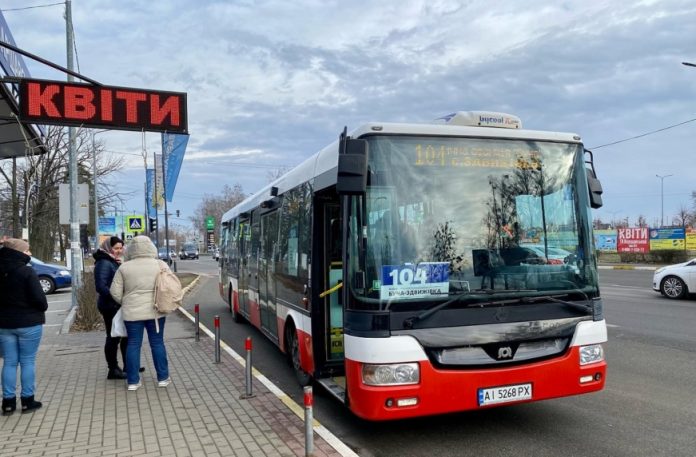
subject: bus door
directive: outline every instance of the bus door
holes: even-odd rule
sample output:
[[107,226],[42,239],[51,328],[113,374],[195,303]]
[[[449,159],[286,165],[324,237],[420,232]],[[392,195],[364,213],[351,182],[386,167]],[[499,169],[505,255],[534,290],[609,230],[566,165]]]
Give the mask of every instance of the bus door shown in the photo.
[[259,302],[261,318],[261,327],[268,332],[277,339],[276,294],[275,269],[276,264],[275,259],[277,249],[278,235],[278,223],[279,211],[274,211],[261,217],[261,253],[259,261]]
[[238,234],[239,256],[238,290],[239,307],[243,314],[243,315],[249,316],[248,301],[248,288],[250,272],[249,269],[249,257],[248,253],[250,248],[250,220],[240,221]]
[[342,280],[342,244],[341,240],[342,228],[341,213],[339,204],[330,203],[324,206],[323,222],[324,237],[324,291],[332,291],[324,297],[324,302],[326,321],[325,325],[327,346],[326,351],[328,361],[344,359],[343,338],[343,309],[340,289],[335,289]]
[[[260,310],[259,293],[259,275],[261,255],[261,227],[260,210],[257,209],[252,212],[251,223],[251,240],[249,244],[248,259],[248,297],[249,315],[250,319],[253,324],[259,324],[260,316],[255,315],[255,310]],[[255,302],[257,306],[256,308],[251,304]]]

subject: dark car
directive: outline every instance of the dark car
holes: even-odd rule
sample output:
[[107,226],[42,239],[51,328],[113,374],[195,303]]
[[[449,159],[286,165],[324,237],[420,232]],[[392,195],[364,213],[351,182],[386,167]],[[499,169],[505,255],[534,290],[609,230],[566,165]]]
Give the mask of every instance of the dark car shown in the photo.
[[164,261],[171,265],[173,260],[172,252],[167,250],[167,248],[163,247],[159,248],[158,249],[158,257],[159,259]]
[[187,259],[199,259],[199,252],[197,246],[194,244],[184,244],[179,254],[179,258],[182,260]]
[[72,281],[72,277],[69,269],[64,266],[60,265],[44,263],[44,262],[32,256],[29,264],[37,274],[44,293],[49,294],[58,289],[71,287]]

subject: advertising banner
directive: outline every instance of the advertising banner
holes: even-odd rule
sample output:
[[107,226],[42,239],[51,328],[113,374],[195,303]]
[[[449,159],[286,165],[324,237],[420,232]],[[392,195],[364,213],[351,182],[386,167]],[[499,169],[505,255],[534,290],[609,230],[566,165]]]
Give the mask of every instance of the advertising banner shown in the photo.
[[116,217],[100,217],[99,222],[98,233],[108,235],[116,235],[117,231],[116,226]]
[[153,199],[154,195],[155,175],[155,169],[146,169],[146,182],[147,196],[148,216],[152,217],[156,217],[156,210]]
[[685,239],[686,249],[689,250],[696,250],[696,229],[692,228],[687,228],[686,231],[685,235]]
[[162,151],[164,167],[164,176],[166,195],[165,195],[167,202],[172,202],[174,191],[183,161],[186,148],[189,139],[189,135],[179,134],[162,133]]
[[618,228],[617,250],[618,252],[641,253],[648,253],[650,248],[648,229],[647,227],[637,227],[635,228]]
[[596,249],[601,251],[616,252],[617,248],[617,234],[616,230],[594,230],[594,237]]
[[650,250],[670,250],[685,249],[685,232],[684,228],[656,228],[654,229],[650,229]]
[[155,154],[154,157],[155,168],[154,169],[155,178],[154,193],[155,197],[153,205],[156,209],[160,209],[164,208],[164,184],[163,177],[162,158],[162,154]]

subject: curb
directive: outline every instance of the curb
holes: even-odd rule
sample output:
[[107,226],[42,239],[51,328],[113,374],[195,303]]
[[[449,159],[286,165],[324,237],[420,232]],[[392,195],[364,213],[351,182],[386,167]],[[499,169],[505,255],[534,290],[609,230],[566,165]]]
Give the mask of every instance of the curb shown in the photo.
[[[304,421],[304,408],[296,403],[289,395],[284,392],[262,373],[252,366],[252,376],[263,385],[291,411],[302,420]],[[322,438],[338,453],[343,457],[358,457],[358,454],[354,452],[351,448],[325,427],[316,419],[313,419],[312,427],[315,433]],[[223,341],[220,344],[222,350],[224,351],[243,367],[246,367],[246,359],[240,355]],[[177,310],[185,317],[195,324],[195,318],[182,306]],[[215,336],[213,332],[204,325],[199,323],[202,332],[206,334],[210,338],[214,340]],[[190,284],[192,285],[197,281],[198,278]]]
[[59,330],[58,334],[65,334],[69,333],[71,327],[74,322],[75,318],[76,318],[77,306],[70,308],[68,315],[64,320],[60,330]]
[[621,265],[607,266],[609,265],[600,265],[597,269],[612,270],[637,270],[654,271],[660,267],[646,266]]

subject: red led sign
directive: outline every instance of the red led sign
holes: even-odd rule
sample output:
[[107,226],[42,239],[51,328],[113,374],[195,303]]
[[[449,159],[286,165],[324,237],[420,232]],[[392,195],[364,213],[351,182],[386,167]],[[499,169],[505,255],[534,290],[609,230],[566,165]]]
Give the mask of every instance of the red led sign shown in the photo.
[[70,126],[101,127],[130,130],[161,131],[176,133],[187,133],[186,93],[155,91],[140,89],[92,85],[66,82],[24,79],[20,83],[20,118],[24,121],[37,124],[53,124]]

